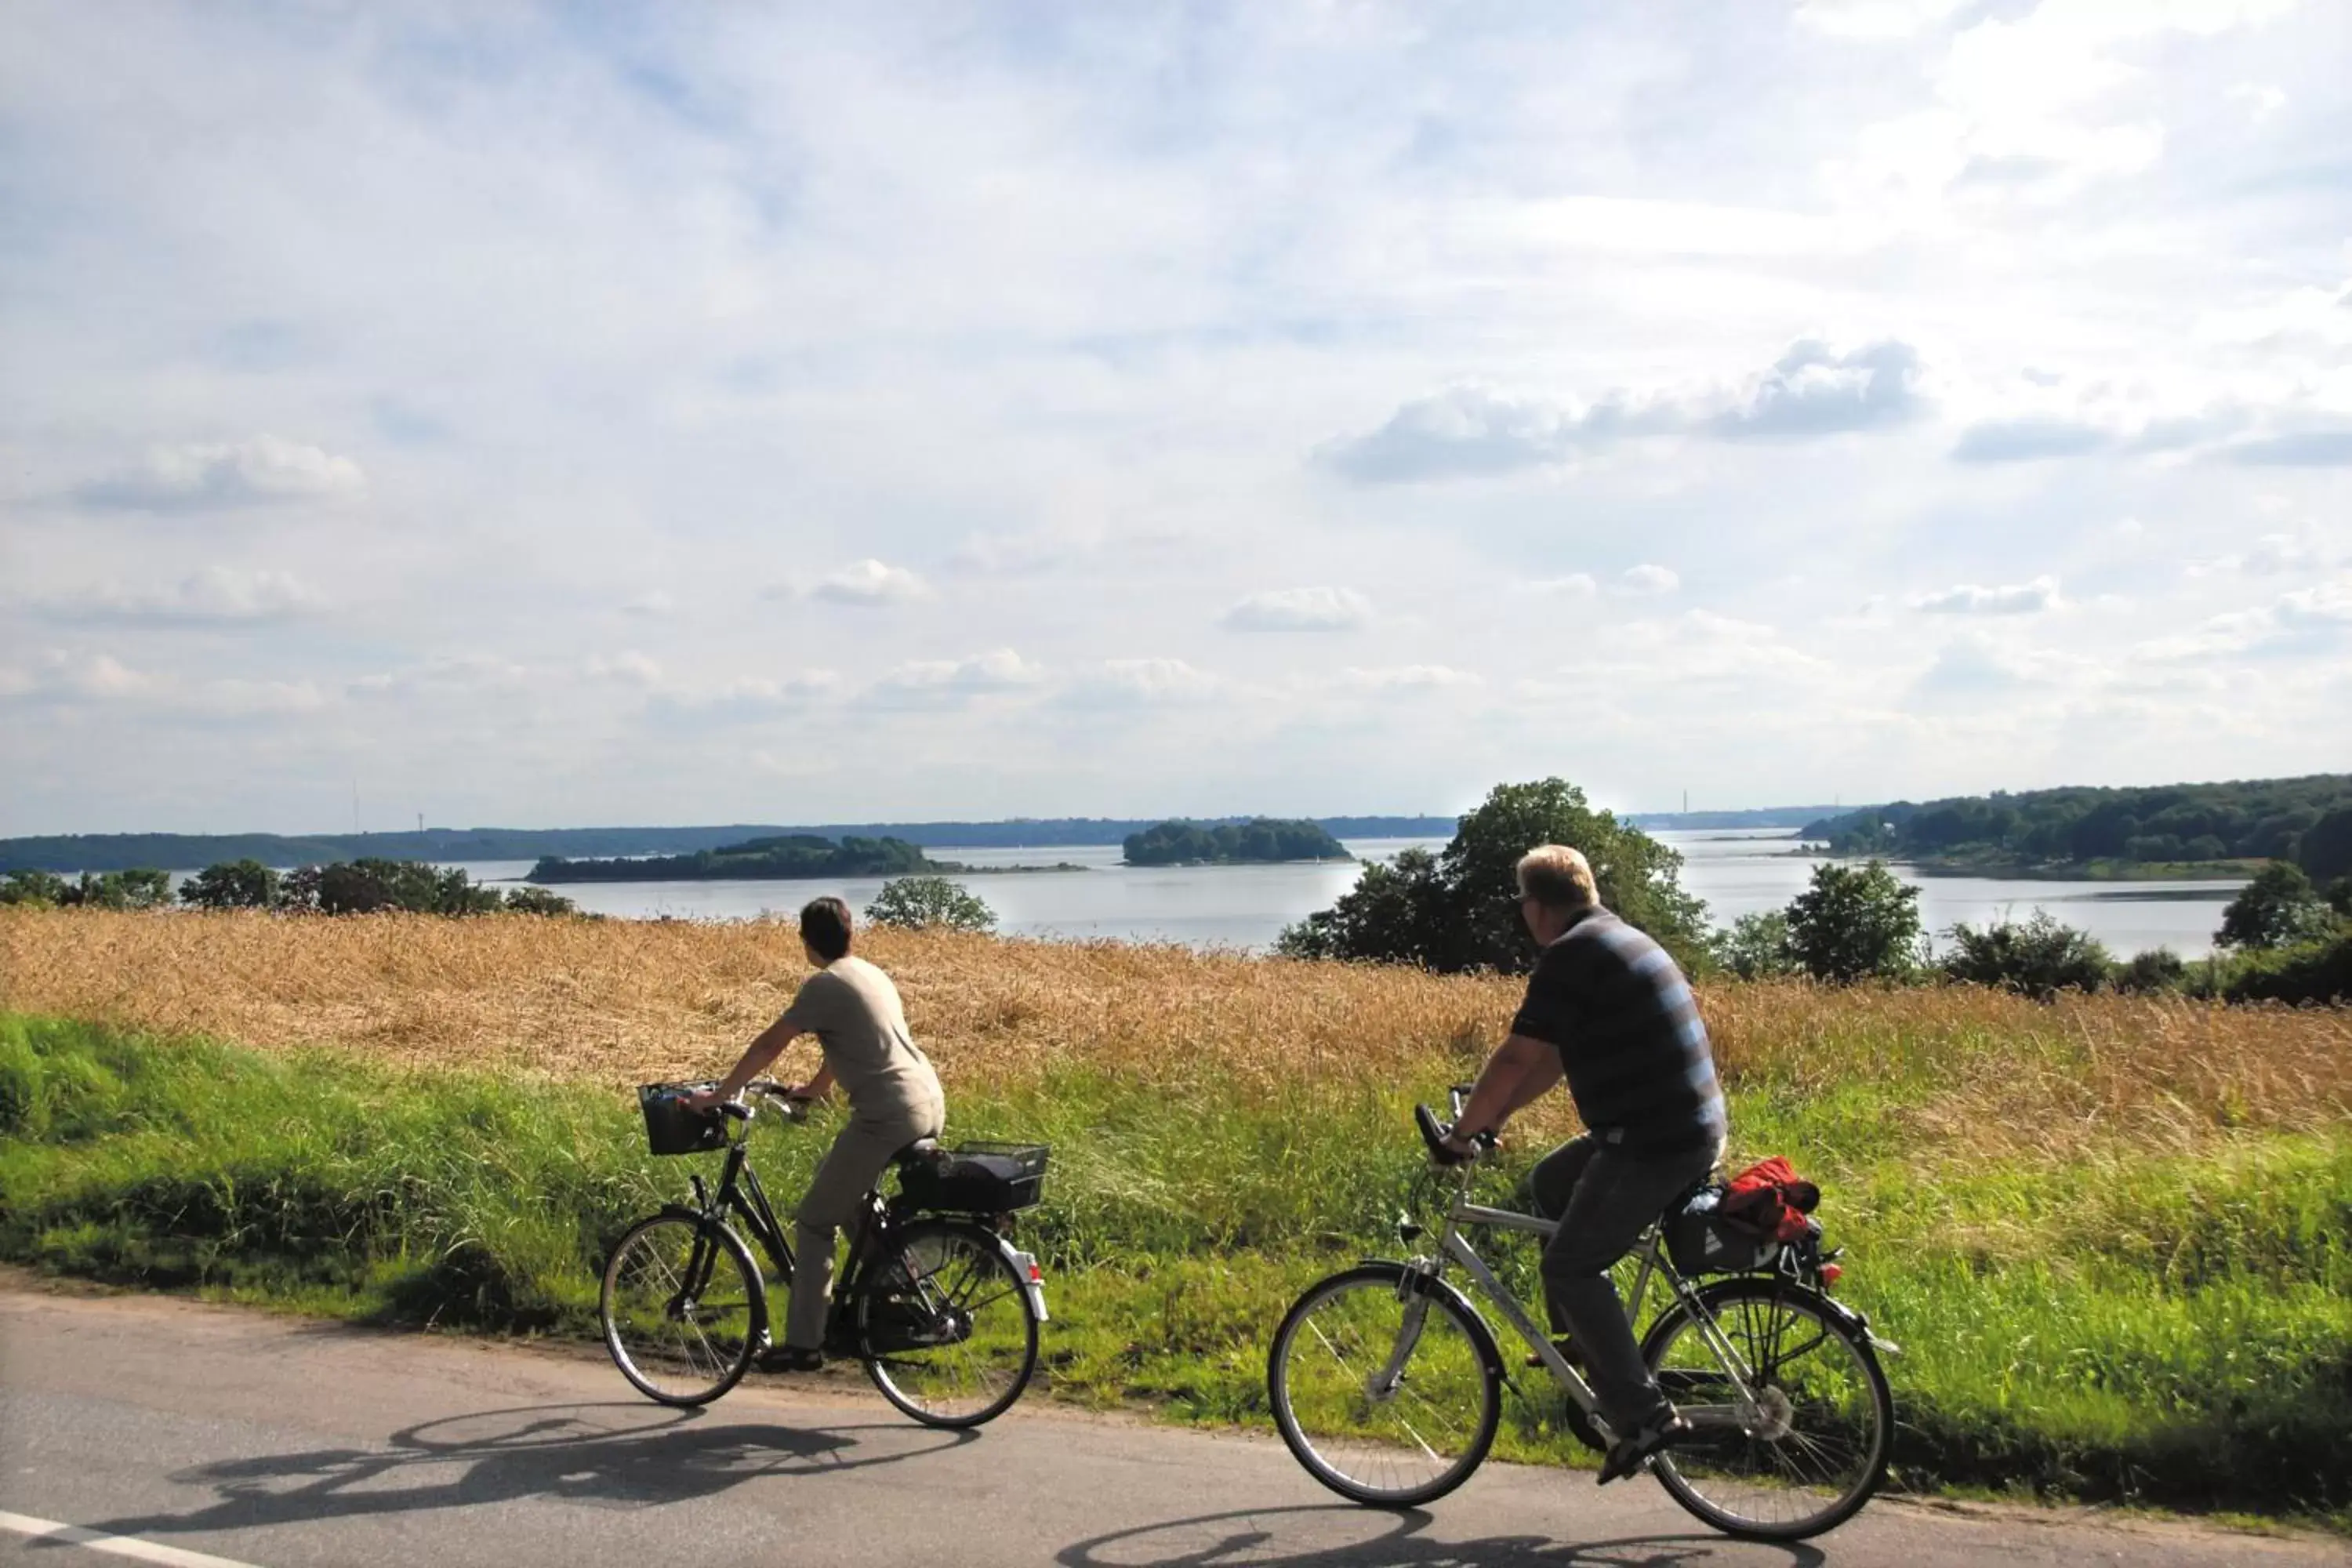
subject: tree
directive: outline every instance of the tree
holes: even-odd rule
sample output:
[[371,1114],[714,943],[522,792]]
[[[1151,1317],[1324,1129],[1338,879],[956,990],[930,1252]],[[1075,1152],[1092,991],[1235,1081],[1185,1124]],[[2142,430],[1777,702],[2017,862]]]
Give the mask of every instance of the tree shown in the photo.
[[1440,950],[1448,946],[1454,899],[1434,855],[1418,848],[1402,851],[1391,864],[1368,863],[1352,889],[1340,898],[1332,909],[1314,912],[1280,933],[1274,950],[1282,956],[1308,959],[1339,959],[1441,967]]
[[18,905],[37,907],[50,907],[66,903],[70,889],[63,879],[47,870],[20,869],[9,872],[5,882],[0,884],[0,905]]
[[542,916],[565,916],[578,914],[578,908],[574,901],[548,889],[526,885],[507,889],[499,907],[502,911]]
[[168,872],[153,868],[133,868],[94,875],[85,870],[77,884],[65,886],[57,901],[62,905],[124,910],[155,909],[170,902],[170,880]]
[[1814,868],[1810,887],[1792,900],[1787,913],[1790,951],[1805,972],[1817,979],[1847,984],[1866,978],[1906,979],[1915,973],[1921,960],[1921,925],[1916,907],[1921,890],[1900,882],[1883,862],[1874,859],[1859,868],[1827,862]]
[[2352,874],[2352,805],[2330,811],[2304,829],[2296,840],[2295,861],[2313,883],[2322,885]]
[[1484,969],[1522,973],[1531,968],[1538,952],[1519,913],[1515,865],[1528,849],[1550,842],[1577,847],[1591,863],[1602,902],[1662,943],[1686,970],[1708,961],[1704,903],[1679,888],[1680,855],[1604,811],[1593,811],[1578,787],[1552,777],[1534,783],[1497,785],[1476,809],[1458,819],[1456,835],[1439,857],[1402,855],[1393,868],[1367,867],[1355,888],[1336,905],[1286,931],[1276,948],[1289,955],[1412,963],[1444,971]]
[[362,914],[393,910],[454,916],[494,912],[504,903],[499,889],[473,884],[462,868],[438,868],[428,864],[369,858],[298,871],[285,879],[285,902],[288,908],[314,908],[326,914]]
[[2063,924],[2039,909],[2026,923],[2000,921],[1978,931],[1963,923],[1951,928],[1956,949],[1944,962],[1945,973],[1955,981],[2008,989],[2047,1003],[2061,990],[2096,991],[2108,980],[2111,962],[2105,948],[2088,933]]
[[2299,866],[2275,861],[2263,868],[2226,907],[2215,941],[2222,947],[2265,950],[2288,946],[2322,935],[2331,923],[2329,910]]
[[998,917],[982,899],[943,876],[903,877],[887,882],[866,911],[866,919],[876,923],[907,929],[943,929],[983,933],[993,930]]
[[1781,978],[1801,973],[1801,967],[1790,945],[1788,918],[1784,910],[1767,910],[1740,916],[1727,931],[1718,932],[1710,942],[1715,963],[1743,980]]
[[2181,956],[2168,948],[2158,947],[2142,951],[2116,968],[2112,982],[2118,991],[2134,994],[2152,994],[2180,989],[2187,978],[2188,967]]
[[182,885],[178,896],[185,903],[210,910],[271,909],[278,902],[280,879],[278,873],[257,859],[249,858],[213,864]]

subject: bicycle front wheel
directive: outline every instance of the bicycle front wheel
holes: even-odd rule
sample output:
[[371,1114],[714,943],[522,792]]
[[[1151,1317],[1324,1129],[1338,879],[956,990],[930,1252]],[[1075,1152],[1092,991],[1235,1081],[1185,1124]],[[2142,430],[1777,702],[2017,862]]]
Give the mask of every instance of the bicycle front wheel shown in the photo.
[[675,1406],[697,1406],[721,1396],[743,1376],[765,1336],[767,1311],[762,1279],[741,1241],[724,1226],[682,1214],[660,1214],[640,1222],[625,1235],[607,1263],[600,1294],[600,1321],[609,1352],[625,1377],[648,1398]]
[[1440,1498],[1462,1484],[1485,1458],[1496,1435],[1500,1411],[1499,1374],[1493,1342],[1484,1325],[1448,1291],[1404,1292],[1405,1269],[1397,1264],[1368,1264],[1315,1284],[1296,1302],[1276,1331],[1268,1356],[1268,1392],[1276,1424],[1295,1458],[1321,1483],[1358,1503],[1406,1508]]
[[1743,1537],[1790,1541],[1819,1534],[1851,1518],[1874,1494],[1885,1475],[1894,1426],[1892,1394],[1869,1342],[1835,1307],[1811,1290],[1765,1279],[1738,1279],[1708,1286],[1699,1301],[1735,1354],[1754,1400],[1753,1410],[1743,1410],[1717,1351],[1686,1305],[1676,1301],[1654,1324],[1644,1344],[1644,1355],[1665,1392],[1699,1430],[1696,1439],[1670,1449],[1653,1461],[1653,1472],[1676,1502],[1717,1529]]
[[1034,1373],[1038,1350],[1038,1320],[1026,1286],[995,1236],[973,1225],[929,1220],[908,1226],[861,1279],[855,1309],[859,1352],[877,1388],[901,1412],[928,1426],[953,1428],[976,1426],[998,1416],[1019,1398]]

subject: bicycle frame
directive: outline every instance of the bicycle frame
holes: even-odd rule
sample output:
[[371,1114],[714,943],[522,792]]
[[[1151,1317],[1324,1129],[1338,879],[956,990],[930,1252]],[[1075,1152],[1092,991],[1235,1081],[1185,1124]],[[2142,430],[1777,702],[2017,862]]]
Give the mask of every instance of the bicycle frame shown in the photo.
[[[1566,1393],[1604,1435],[1615,1439],[1592,1390],[1461,1232],[1466,1225],[1514,1231],[1549,1240],[1558,1230],[1557,1223],[1533,1215],[1475,1204],[1468,1200],[1472,1164],[1461,1166],[1435,1257],[1412,1259],[1407,1276],[1441,1283],[1446,1259],[1458,1264],[1546,1367]],[[1664,1256],[1655,1223],[1644,1230],[1632,1253],[1642,1264],[1627,1309],[1629,1319],[1636,1315],[1654,1273],[1688,1311],[1698,1332],[1728,1377],[1736,1401],[1730,1405],[1680,1407],[1680,1413],[1695,1425],[1754,1429],[1767,1421],[1751,1390],[1755,1373],[1699,1300],[1697,1291]],[[1393,1391],[1418,1339],[1426,1310],[1424,1294],[1408,1307],[1391,1361],[1376,1377],[1377,1391]]]
[[[748,1121],[728,1145],[727,1158],[714,1192],[698,1172],[690,1175],[694,1213],[708,1225],[723,1225],[730,1215],[739,1217],[751,1238],[765,1254],[775,1279],[788,1289],[793,1278],[794,1258],[783,1228],[749,1159]],[[876,1190],[864,1194],[865,1217],[852,1226],[849,1257],[833,1289],[835,1304],[853,1300],[866,1268],[884,1252],[894,1229],[887,1206]],[[698,1239],[679,1299],[695,1297],[706,1287],[718,1256],[717,1247]]]

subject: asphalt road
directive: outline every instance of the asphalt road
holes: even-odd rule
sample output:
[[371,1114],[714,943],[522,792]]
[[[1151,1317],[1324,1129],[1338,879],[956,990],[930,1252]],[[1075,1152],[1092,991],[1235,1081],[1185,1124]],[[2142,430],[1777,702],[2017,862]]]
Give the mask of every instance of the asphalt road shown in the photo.
[[2229,1564],[2352,1563],[2343,1543],[2029,1510],[1934,1508],[1882,1500],[1832,1536],[1794,1549],[1731,1542],[1705,1531],[1645,1479],[1598,1490],[1589,1475],[1493,1465],[1428,1512],[1384,1513],[1348,1506],[1313,1484],[1273,1439],[1177,1431],[1024,1405],[978,1435],[939,1434],[906,1423],[856,1380],[753,1380],[703,1413],[675,1413],[636,1399],[606,1363],[578,1352],[351,1330],[161,1299],[53,1295],[0,1285],[0,1566],[57,1568],[134,1560],[177,1568],[414,1568],[922,1563],[982,1568],[1002,1564],[1445,1568],[1525,1563],[1700,1568],[1735,1564]]

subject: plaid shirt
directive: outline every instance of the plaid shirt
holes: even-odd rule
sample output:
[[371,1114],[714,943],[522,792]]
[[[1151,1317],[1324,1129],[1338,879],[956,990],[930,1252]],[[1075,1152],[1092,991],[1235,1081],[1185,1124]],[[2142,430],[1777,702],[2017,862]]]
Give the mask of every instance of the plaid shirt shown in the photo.
[[1581,1120],[1601,1142],[1630,1153],[1670,1154],[1707,1146],[1724,1139],[1728,1121],[1706,1031],[1689,985],[1669,954],[1650,937],[1600,906],[1575,915],[1570,928],[1540,955],[1511,1032],[1549,1044],[1559,1052],[1565,1077]]

